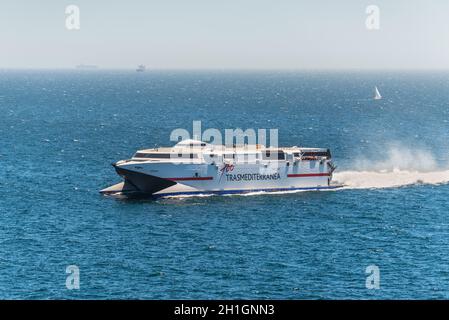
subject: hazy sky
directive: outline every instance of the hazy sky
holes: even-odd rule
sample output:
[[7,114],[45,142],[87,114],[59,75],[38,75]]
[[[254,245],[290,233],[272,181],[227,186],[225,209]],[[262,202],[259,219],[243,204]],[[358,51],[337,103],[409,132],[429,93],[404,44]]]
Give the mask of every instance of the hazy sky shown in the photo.
[[[374,0],[370,1],[356,0],[337,1],[333,0],[162,0],[69,0],[0,0],[0,68],[71,68],[78,64],[94,64],[104,68],[135,68],[139,63],[151,68],[242,68],[247,69],[366,68],[449,69],[449,0]],[[65,7],[72,4],[80,8],[80,30],[68,31],[65,25]],[[380,30],[370,31],[365,27],[366,7],[373,4],[380,8]]]

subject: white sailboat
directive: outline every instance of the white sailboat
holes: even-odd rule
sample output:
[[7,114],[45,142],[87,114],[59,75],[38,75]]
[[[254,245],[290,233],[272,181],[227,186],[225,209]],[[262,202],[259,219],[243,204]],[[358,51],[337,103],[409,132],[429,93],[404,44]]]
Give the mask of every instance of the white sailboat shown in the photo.
[[374,100],[378,100],[382,99],[382,97],[377,87],[378,86],[375,86],[374,91]]

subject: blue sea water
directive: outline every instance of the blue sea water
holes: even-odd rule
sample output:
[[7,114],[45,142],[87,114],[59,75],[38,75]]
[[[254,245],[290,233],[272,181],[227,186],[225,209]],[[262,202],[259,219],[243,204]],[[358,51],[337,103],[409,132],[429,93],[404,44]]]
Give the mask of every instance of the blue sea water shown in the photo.
[[[449,73],[411,72],[236,72],[154,71],[142,73],[119,71],[23,71],[0,71],[0,298],[15,299],[109,299],[113,298],[180,299],[270,298],[275,299],[388,299],[411,298],[434,299],[449,298],[449,185],[444,177],[449,159]],[[365,171],[366,185],[337,191],[237,196],[222,196],[153,200],[120,200],[100,195],[99,190],[120,180],[109,163],[130,157],[137,149],[170,144],[169,135],[174,128],[191,129],[193,120],[201,120],[204,128],[278,128],[280,145],[294,145],[330,147],[339,172]],[[400,167],[390,175],[380,176],[380,183],[390,187],[390,180],[426,172],[437,178],[388,188],[372,188],[368,180],[392,162]],[[80,289],[66,289],[66,268],[70,264],[80,268]],[[366,268],[374,264],[380,269],[380,289],[366,289]],[[375,84],[385,98],[375,102],[371,98]]]

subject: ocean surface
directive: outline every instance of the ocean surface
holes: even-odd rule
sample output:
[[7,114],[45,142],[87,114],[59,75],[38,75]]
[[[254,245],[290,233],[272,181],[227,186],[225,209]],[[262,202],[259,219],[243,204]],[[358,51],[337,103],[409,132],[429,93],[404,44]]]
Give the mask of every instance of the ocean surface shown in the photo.
[[[361,299],[449,299],[449,73],[413,72],[290,72],[150,71],[142,73],[121,71],[4,71],[0,72],[0,299],[131,299]],[[193,120],[201,120],[203,128],[279,129],[279,144],[331,148],[337,169],[334,179],[346,184],[344,189],[332,191],[175,198],[156,200],[121,200],[100,195],[98,190],[120,181],[110,163],[130,157],[138,148],[173,145],[169,138],[172,129],[183,128],[191,132]],[[66,288],[66,267],[75,264],[80,270],[80,286],[77,291]],[[368,289],[366,267],[376,265],[380,272],[380,289]],[[378,87],[384,98],[379,101],[372,100],[374,85]]]

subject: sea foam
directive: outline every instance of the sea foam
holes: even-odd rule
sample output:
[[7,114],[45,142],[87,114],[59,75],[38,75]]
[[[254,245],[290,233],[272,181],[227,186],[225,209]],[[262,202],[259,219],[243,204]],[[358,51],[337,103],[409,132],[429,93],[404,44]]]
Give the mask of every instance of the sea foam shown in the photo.
[[353,166],[354,169],[334,173],[333,180],[344,185],[347,188],[354,189],[377,188],[389,188],[398,187],[416,184],[444,184],[449,182],[449,170],[448,166],[438,166],[437,162],[431,152],[423,150],[407,148],[398,145],[388,148],[383,160],[372,160],[364,158],[357,160]]

